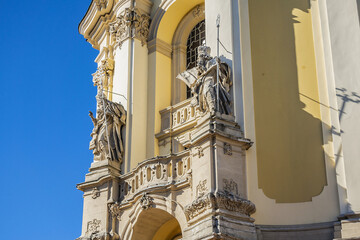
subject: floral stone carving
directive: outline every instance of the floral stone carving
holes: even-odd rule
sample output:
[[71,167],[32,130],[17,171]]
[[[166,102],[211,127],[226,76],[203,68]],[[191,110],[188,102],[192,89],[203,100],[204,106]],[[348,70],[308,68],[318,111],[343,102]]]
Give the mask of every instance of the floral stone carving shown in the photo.
[[121,47],[122,43],[129,38],[136,38],[140,40],[143,46],[146,42],[149,34],[150,16],[146,14],[142,14],[138,9],[134,8],[126,8],[123,14],[119,15],[114,22],[110,24],[110,31],[115,38],[115,47],[117,46]]
[[211,193],[204,195],[201,197],[199,197],[189,205],[185,206],[184,211],[187,218],[187,219],[191,220],[192,219],[209,209],[213,208],[215,205],[215,198],[213,194]]
[[204,180],[199,182],[199,183],[196,187],[196,197],[202,197],[208,190],[207,185],[206,187],[207,179]]
[[88,222],[87,225],[87,231],[86,233],[87,235],[97,233],[99,232],[100,228],[101,221],[96,219],[92,219],[94,220]]
[[238,186],[236,182],[232,179],[223,179],[224,189],[225,192],[229,194],[236,195],[238,195]]
[[144,193],[140,200],[140,204],[142,208],[146,210],[152,207],[153,203],[153,198],[152,198],[145,193],[145,195]]
[[94,187],[91,193],[93,199],[95,199],[100,196],[100,192],[98,188],[96,187]]

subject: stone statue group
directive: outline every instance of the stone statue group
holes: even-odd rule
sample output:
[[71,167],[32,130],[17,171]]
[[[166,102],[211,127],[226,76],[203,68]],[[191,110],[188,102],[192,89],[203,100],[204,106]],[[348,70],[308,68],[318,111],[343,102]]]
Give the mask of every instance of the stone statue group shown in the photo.
[[[197,66],[181,73],[176,77],[183,81],[191,90],[193,97],[191,104],[198,107],[204,113],[209,113],[212,117],[217,112],[228,115],[231,114],[231,98],[229,91],[232,84],[231,79],[231,68],[225,63],[221,62],[219,58],[210,56],[210,48],[206,46],[199,46],[198,51]],[[124,127],[126,123],[126,111],[121,104],[107,100],[101,89],[98,85],[97,106],[97,113],[95,118],[92,112],[88,112],[94,125],[91,135],[92,139],[90,143],[89,149],[93,151],[95,161],[110,160],[122,162],[124,154]],[[219,83],[216,82],[219,78]]]

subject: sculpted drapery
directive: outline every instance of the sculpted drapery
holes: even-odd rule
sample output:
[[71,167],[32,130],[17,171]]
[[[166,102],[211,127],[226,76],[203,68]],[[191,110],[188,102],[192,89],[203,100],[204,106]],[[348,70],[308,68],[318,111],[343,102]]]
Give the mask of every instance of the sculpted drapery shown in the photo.
[[110,101],[106,99],[104,95],[101,94],[97,96],[97,114],[96,119],[90,110],[89,115],[93,121],[94,127],[92,133],[91,132],[92,139],[90,142],[89,149],[93,151],[94,156],[94,160],[99,161],[106,159],[116,161],[122,161],[124,153],[123,128],[126,123],[126,112],[124,108],[121,104]]
[[[217,57],[213,58],[210,55],[210,48],[206,46],[200,46],[198,49],[198,53],[197,66],[181,73],[177,77],[178,79],[183,81],[191,90],[194,97],[193,106],[198,105],[202,112],[209,112],[213,115],[217,112],[228,115],[231,114],[231,98],[229,91],[232,84],[231,79],[231,69],[226,63],[222,62]],[[217,64],[219,64],[219,86],[217,86]],[[217,109],[217,88],[219,88],[219,109]]]

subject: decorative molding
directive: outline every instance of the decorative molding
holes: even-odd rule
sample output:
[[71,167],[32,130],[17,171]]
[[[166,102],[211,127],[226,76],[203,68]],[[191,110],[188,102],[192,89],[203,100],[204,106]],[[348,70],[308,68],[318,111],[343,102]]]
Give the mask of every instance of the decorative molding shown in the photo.
[[208,209],[214,208],[215,206],[215,198],[213,194],[211,193],[204,195],[201,197],[199,197],[189,205],[185,206],[184,211],[186,216],[188,220],[190,220],[196,217],[204,212]]
[[192,16],[193,14],[194,18],[199,18],[204,15],[205,9],[203,4],[199,5],[197,5],[192,11]]
[[91,194],[93,199],[95,199],[100,196],[100,192],[98,188],[96,187],[94,187]]
[[101,10],[106,8],[107,6],[107,2],[109,1],[105,0],[95,0],[95,4],[96,4],[98,10],[101,11]]
[[99,232],[100,231],[101,221],[102,220],[93,219],[93,220],[88,222],[87,225],[87,230],[86,234],[89,235],[91,235]]
[[94,86],[98,86],[98,90],[102,88],[106,89],[107,91],[110,86],[110,92],[112,89],[112,79],[114,68],[114,60],[110,59],[104,59],[106,60],[102,60],[98,67],[96,72],[92,74]]
[[[163,54],[168,57],[171,58],[173,49],[171,45],[160,39],[152,39],[152,40],[148,42],[148,52],[149,54],[154,52],[156,51],[162,54]],[[186,50],[185,51],[186,53]]]
[[254,213],[255,213],[256,209],[254,204],[250,201],[227,193],[219,192],[217,193],[216,194],[216,200],[217,208],[224,209],[242,214],[248,216],[249,216]]
[[193,153],[193,156],[198,156],[198,158],[200,158],[204,156],[203,148],[201,146],[197,146],[196,148],[195,146],[195,153]]
[[143,46],[146,42],[149,34],[150,16],[147,14],[143,14],[136,8],[126,8],[123,14],[119,15],[114,22],[110,23],[110,32],[115,38],[115,47],[119,46],[120,47],[125,40],[129,38],[136,38],[140,40]]
[[214,195],[213,193],[209,193],[198,198],[189,205],[185,206],[184,211],[186,216],[188,220],[190,220],[198,216],[204,212],[209,209],[225,209],[229,211],[235,212],[250,217],[251,214],[255,213],[256,209],[254,204],[250,201],[227,193],[222,192],[218,192]]
[[116,219],[120,220],[120,216],[121,212],[120,207],[118,203],[111,203],[113,204],[108,204],[109,212],[111,214],[112,218],[118,218]]
[[233,195],[238,195],[238,186],[236,182],[232,179],[223,179],[223,186],[225,193],[227,193]]
[[205,194],[208,190],[207,185],[206,187],[207,181],[207,179],[204,180],[199,182],[199,183],[196,187],[196,197],[201,197],[205,195]]
[[146,210],[152,207],[153,203],[153,198],[151,198],[151,197],[146,194],[148,193],[144,193],[140,200],[140,204],[143,209]]
[[227,155],[231,156],[232,154],[232,146],[228,143],[224,142],[224,148],[223,146],[224,154]]

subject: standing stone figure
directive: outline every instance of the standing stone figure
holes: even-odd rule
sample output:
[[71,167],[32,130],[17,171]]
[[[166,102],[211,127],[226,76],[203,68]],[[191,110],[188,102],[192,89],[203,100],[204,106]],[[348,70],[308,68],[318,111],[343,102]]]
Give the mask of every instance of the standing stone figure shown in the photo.
[[98,94],[96,98],[97,98],[97,114],[96,119],[90,110],[89,115],[93,121],[94,127],[92,133],[91,132],[92,139],[90,142],[89,149],[93,151],[94,156],[94,160],[99,161],[107,159],[121,162],[124,154],[123,128],[126,123],[126,112],[124,108],[121,104],[109,101],[103,94]]
[[[210,55],[210,48],[206,46],[198,46],[198,53],[197,66],[191,69],[185,71],[176,77],[186,83],[190,88],[194,97],[194,101],[191,105],[198,105],[203,112],[209,112],[213,115],[217,112],[228,115],[231,114],[231,98],[229,91],[232,84],[230,77],[231,73],[230,67],[225,63],[221,62],[219,58],[212,58]],[[219,86],[217,86],[217,64],[219,64]],[[219,88],[219,109],[217,109],[217,88]]]

